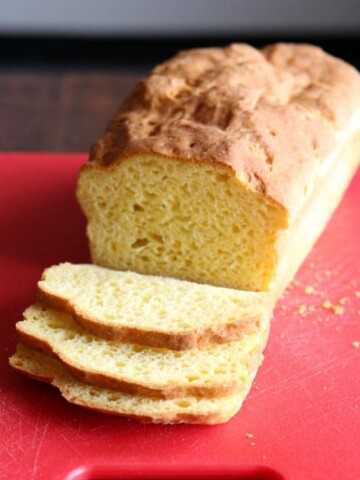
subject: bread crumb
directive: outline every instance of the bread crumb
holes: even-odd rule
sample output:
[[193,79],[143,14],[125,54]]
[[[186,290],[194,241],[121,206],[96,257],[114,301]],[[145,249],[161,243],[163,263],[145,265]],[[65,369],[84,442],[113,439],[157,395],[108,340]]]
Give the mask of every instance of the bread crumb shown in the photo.
[[352,343],[352,347],[355,348],[359,348],[360,346],[360,342],[358,341],[353,341]]
[[341,305],[344,305],[350,300],[346,297],[344,297],[340,299],[339,302]]
[[308,286],[304,289],[304,293],[308,295],[310,295],[314,293],[314,287],[312,286]]
[[340,305],[335,305],[337,306],[333,306],[332,309],[336,316],[337,315],[343,315],[344,311],[345,311],[344,307]]
[[300,282],[298,280],[294,280],[293,283],[295,286],[300,286]]
[[355,293],[356,297],[360,298],[360,291],[356,291]]
[[302,315],[303,314],[307,311],[307,306],[303,304],[304,305],[300,305],[298,308],[298,313]]
[[333,305],[331,301],[329,300],[325,300],[322,304],[323,308],[327,309],[331,309],[334,314],[337,315],[343,315],[345,309],[343,305]]
[[315,312],[315,310],[316,310],[314,305],[310,305],[308,308],[309,311],[311,312]]
[[254,434],[250,433],[245,433],[245,437],[250,438],[254,438]]

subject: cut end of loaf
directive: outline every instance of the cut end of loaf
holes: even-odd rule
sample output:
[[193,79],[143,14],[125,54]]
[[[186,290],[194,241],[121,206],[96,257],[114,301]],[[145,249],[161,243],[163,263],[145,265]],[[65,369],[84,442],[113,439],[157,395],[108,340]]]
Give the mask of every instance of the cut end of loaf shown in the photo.
[[88,220],[88,233],[93,261],[99,265],[122,270],[130,270],[153,275],[171,276],[197,282],[245,290],[269,290],[275,274],[277,258],[276,241],[281,230],[286,227],[287,217],[283,208],[262,193],[255,192],[242,184],[229,167],[212,162],[205,163],[168,159],[158,155],[136,154],[105,168],[93,162],[81,170],[77,192],[78,198]]

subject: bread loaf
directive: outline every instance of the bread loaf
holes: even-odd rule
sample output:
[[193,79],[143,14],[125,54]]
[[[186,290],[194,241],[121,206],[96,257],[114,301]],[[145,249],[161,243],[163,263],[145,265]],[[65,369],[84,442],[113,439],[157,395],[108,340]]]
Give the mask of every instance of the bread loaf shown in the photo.
[[90,333],[108,340],[117,340],[155,347],[182,350],[238,340],[244,335],[261,330],[261,324],[269,321],[271,314],[271,304],[268,294],[255,292],[246,292],[198,284],[169,278],[140,275],[132,272],[123,272],[111,270],[93,265],[77,265],[66,263],[46,269],[38,286],[41,300],[51,307],[67,312]]
[[10,359],[11,366],[20,372],[34,379],[49,383],[57,387],[66,400],[82,407],[104,413],[123,416],[143,422],[160,423],[186,423],[215,424],[227,422],[239,409],[251,385],[252,378],[249,378],[247,389],[240,393],[224,397],[214,398],[183,397],[165,400],[126,394],[118,391],[87,384],[76,380],[59,361],[35,350],[19,344],[16,352]]
[[[39,284],[40,303],[25,311],[25,320],[16,325],[22,343],[9,363],[21,372],[57,386],[68,401],[93,409],[153,422],[221,423],[235,414],[249,390],[261,361],[268,334],[271,308],[300,265],[337,206],[358,165],[360,149],[360,75],[354,68],[311,45],[278,44],[258,51],[246,45],[183,52],[153,70],[148,77],[140,81],[93,148],[89,163],[81,169],[76,193],[88,221],[87,229],[93,261],[99,265],[126,272],[117,272],[90,265],[60,265],[47,270]],[[127,270],[148,274],[142,276]]]
[[39,303],[28,308],[24,313],[24,320],[17,323],[16,328],[22,343],[50,354],[61,360],[74,375],[82,381],[116,389],[123,392],[162,398],[174,398],[189,395],[208,397],[219,397],[242,391],[247,388],[248,378],[253,376],[262,362],[262,352],[266,344],[269,326],[268,322],[261,325],[257,332],[245,334],[240,341],[203,348],[180,351],[153,348],[113,341],[107,341],[89,334],[68,315],[48,308]]
[[260,291],[270,290],[277,297],[292,277],[338,204],[358,164],[360,137],[360,75],[354,68],[313,46],[305,45],[279,44],[259,50],[240,44],[222,48],[201,49],[183,52],[153,70],[148,77],[140,81],[113,119],[102,138],[94,145],[89,162],[80,172],[77,195],[88,221],[87,229],[93,261],[97,264],[117,269],[172,277],[237,289]]

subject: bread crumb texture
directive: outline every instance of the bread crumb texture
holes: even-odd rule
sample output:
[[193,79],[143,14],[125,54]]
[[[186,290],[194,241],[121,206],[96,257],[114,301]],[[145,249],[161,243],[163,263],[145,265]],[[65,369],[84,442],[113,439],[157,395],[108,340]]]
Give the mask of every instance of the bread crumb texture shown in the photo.
[[110,340],[117,335],[121,335],[125,329],[135,331],[135,336],[139,341],[149,333],[146,338],[150,345],[158,333],[166,333],[170,339],[179,338],[189,338],[189,346],[196,346],[196,336],[207,335],[216,344],[216,339],[223,334],[224,339],[236,339],[236,325],[242,332],[256,331],[261,323],[268,320],[271,314],[271,303],[268,294],[257,292],[246,292],[183,281],[170,278],[142,275],[132,272],[122,272],[87,264],[79,265],[64,263],[46,269],[38,285],[42,298],[49,303],[74,315],[85,328],[91,327],[96,335]]
[[200,283],[247,290],[263,290],[275,273],[277,253],[275,247],[278,231],[285,226],[284,214],[279,207],[247,189],[239,188],[239,182],[229,170],[220,165],[201,165],[195,162],[184,163],[173,160],[165,161],[159,156],[142,155],[126,159],[116,169],[84,170],[80,177],[78,191],[80,201],[89,220],[88,229],[93,260],[100,265],[122,270],[134,270],[142,273],[176,277],[182,279],[189,279]]
[[69,402],[100,412],[129,417],[143,422],[162,423],[189,423],[216,424],[228,421],[239,409],[250,387],[251,381],[244,392],[219,398],[202,398],[190,396],[168,399],[149,398],[145,396],[131,395],[115,390],[81,382],[72,376],[62,363],[55,359],[19,343],[16,353],[10,358],[10,364],[16,369],[33,378],[50,383],[59,389],[64,398]]
[[89,334],[76,324],[69,315],[47,308],[39,303],[28,308],[24,313],[24,320],[17,323],[17,330],[21,338],[25,338],[27,344],[34,347],[41,346],[46,352],[50,352],[76,373],[88,381],[106,386],[111,385],[141,393],[146,391],[147,395],[173,397],[192,392],[208,392],[208,396],[220,396],[225,392],[241,390],[256,371],[262,361],[262,351],[266,343],[268,332],[268,325],[264,325],[258,332],[246,335],[241,341],[199,349],[179,351],[157,348],[151,348],[138,345],[107,341]]

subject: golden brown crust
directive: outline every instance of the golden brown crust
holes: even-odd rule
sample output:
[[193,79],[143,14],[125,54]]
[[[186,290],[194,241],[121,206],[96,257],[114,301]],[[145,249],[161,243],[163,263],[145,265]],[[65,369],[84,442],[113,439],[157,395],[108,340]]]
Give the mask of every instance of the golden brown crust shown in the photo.
[[[118,416],[143,423],[162,424],[176,424],[180,423],[195,424],[203,424],[212,425],[224,423],[229,420],[230,416],[229,415],[225,416],[222,414],[200,415],[194,414],[178,413],[170,415],[164,415],[156,417],[141,415],[129,414],[125,412],[116,411],[93,407],[81,402],[77,399],[70,399],[65,391],[64,398],[70,402],[87,409],[99,413]],[[59,388],[55,381],[50,383],[55,387]]]
[[159,414],[156,418],[151,416],[131,414],[124,412],[90,406],[76,398],[69,392],[65,385],[61,380],[61,378],[57,378],[55,374],[51,375],[48,373],[37,373],[29,371],[25,366],[12,362],[10,357],[10,364],[14,369],[32,379],[50,384],[59,390],[64,398],[68,401],[91,411],[124,417],[133,420],[143,423],[160,423],[164,424],[183,423],[206,424],[217,424],[226,422],[230,418],[230,414],[225,415],[221,412],[210,414],[195,414],[178,412],[171,414]]
[[[226,396],[234,393],[243,391],[246,385],[240,381],[235,383],[211,385],[173,385],[161,387],[156,385],[136,383],[127,380],[116,378],[92,371],[84,371],[68,361],[58,352],[51,347],[48,343],[20,330],[17,330],[20,342],[29,347],[38,350],[56,358],[72,373],[74,377],[86,383],[113,389],[124,393],[149,397],[153,398],[172,399],[189,395],[199,397],[213,398]],[[252,355],[250,361],[252,371],[260,365],[262,357],[262,351],[265,344],[265,339],[264,341]]]
[[67,299],[53,294],[46,291],[43,287],[39,285],[38,290],[38,299],[47,306],[71,315],[74,320],[83,328],[90,333],[106,340],[114,340],[126,343],[131,343],[158,348],[163,348],[180,351],[209,346],[211,345],[239,341],[245,333],[246,334],[258,331],[261,323],[260,318],[254,318],[250,317],[244,320],[224,325],[212,326],[200,331],[194,331],[189,333],[179,334],[154,330],[143,330],[139,328],[108,324],[101,324],[95,319],[86,316],[77,310],[75,306]]
[[237,44],[223,48],[200,49],[181,52],[172,59],[155,68],[148,77],[140,81],[113,119],[104,135],[93,147],[89,164],[84,168],[104,168],[136,153],[157,154],[181,160],[216,162],[231,169],[242,183],[275,201],[290,211],[298,211],[304,200],[304,189],[314,182],[326,158],[339,142],[338,134],[346,130],[354,113],[360,110],[360,77],[357,71],[346,63],[327,54],[317,47],[307,45],[279,44],[267,47],[259,51],[247,45]]

